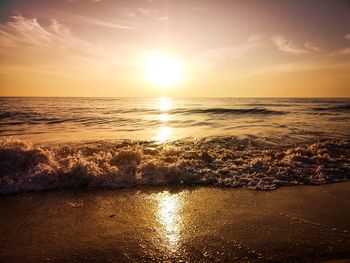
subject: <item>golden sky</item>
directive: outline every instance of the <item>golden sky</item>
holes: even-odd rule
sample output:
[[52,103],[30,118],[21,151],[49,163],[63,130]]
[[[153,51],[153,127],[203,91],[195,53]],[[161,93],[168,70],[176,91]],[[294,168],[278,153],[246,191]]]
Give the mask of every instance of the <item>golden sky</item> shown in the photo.
[[[0,96],[95,96],[130,97],[139,96],[214,97],[350,97],[350,1],[334,0],[284,1],[270,0],[139,0],[135,1],[99,0],[51,0],[15,1],[3,0],[0,5]],[[147,80],[145,69],[148,54],[167,53],[181,63],[181,79],[169,87],[160,87]]]

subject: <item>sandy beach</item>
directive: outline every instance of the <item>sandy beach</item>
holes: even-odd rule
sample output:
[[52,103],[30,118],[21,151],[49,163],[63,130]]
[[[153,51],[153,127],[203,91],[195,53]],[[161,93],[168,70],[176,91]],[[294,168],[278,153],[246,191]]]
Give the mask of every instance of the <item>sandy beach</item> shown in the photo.
[[189,188],[185,189],[161,188],[126,189],[122,190],[85,192],[67,191],[32,193],[0,197],[0,262],[157,262],[161,261],[176,262],[325,262],[331,260],[350,259],[350,182],[329,185],[284,187],[273,191],[253,191],[244,189],[214,188]]

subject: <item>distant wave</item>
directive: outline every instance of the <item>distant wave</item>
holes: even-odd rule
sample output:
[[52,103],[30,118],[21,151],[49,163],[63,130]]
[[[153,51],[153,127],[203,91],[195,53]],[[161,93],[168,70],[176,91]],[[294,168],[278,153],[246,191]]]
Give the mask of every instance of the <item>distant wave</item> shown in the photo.
[[350,104],[348,104],[344,105],[331,106],[325,107],[314,107],[313,110],[318,111],[350,111]]
[[6,194],[68,188],[116,188],[148,185],[205,185],[225,187],[244,187],[256,190],[270,190],[282,185],[313,184],[321,184],[342,181],[350,179],[350,140],[326,140],[296,145],[273,146],[247,139],[239,139],[235,137],[220,137],[195,140],[182,140],[159,144],[147,141],[120,141],[115,143],[99,142],[80,144],[34,145],[28,142],[10,138],[0,138],[0,194]]
[[40,114],[35,112],[28,112],[10,111],[6,111],[1,113],[0,114],[0,119],[13,118],[31,118],[35,117],[40,116]]
[[238,115],[242,114],[263,115],[277,115],[286,114],[286,112],[282,111],[271,110],[263,108],[206,108],[202,109],[198,109],[186,110],[181,111],[185,113],[200,114],[234,114]]
[[253,103],[249,104],[245,104],[248,106],[257,107],[283,107],[290,106],[290,104],[284,103]]
[[[7,111],[0,113],[0,126],[6,127],[13,127],[21,125],[48,125],[45,127],[56,126],[64,127],[64,125],[77,125],[84,127],[92,127],[101,128],[102,125],[110,125],[115,124],[119,127],[125,126],[129,126],[129,130],[140,130],[150,125],[158,125],[163,123],[158,118],[154,119],[164,112],[158,109],[129,108],[131,109],[125,109],[106,111],[100,112],[96,114],[92,114],[83,110],[80,112],[76,112],[76,109],[68,109],[67,112],[61,111],[57,113],[48,112],[18,111]],[[183,116],[192,115],[205,115],[214,118],[218,115],[223,116],[274,116],[287,114],[287,112],[254,107],[250,108],[204,108],[200,109],[196,108],[192,109],[180,108],[169,109],[166,113],[172,115],[179,115]],[[177,127],[182,127],[190,125],[194,126],[197,124],[205,126],[209,125],[210,121],[198,123],[194,120],[171,120],[168,122]],[[6,135],[17,134],[6,132]]]

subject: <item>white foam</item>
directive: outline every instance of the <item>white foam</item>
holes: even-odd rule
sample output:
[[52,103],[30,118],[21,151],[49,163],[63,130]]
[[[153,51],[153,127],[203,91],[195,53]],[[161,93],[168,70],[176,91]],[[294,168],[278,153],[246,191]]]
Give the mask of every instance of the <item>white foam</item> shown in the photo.
[[186,140],[157,144],[152,142],[124,141],[115,143],[63,144],[41,146],[12,138],[0,138],[0,193],[4,194],[31,191],[68,188],[111,188],[130,187],[144,185],[208,185],[228,187],[244,187],[256,190],[270,190],[282,185],[309,184],[322,184],[350,179],[350,144],[348,140],[324,140],[319,142],[280,146],[271,146],[231,137],[195,140]]

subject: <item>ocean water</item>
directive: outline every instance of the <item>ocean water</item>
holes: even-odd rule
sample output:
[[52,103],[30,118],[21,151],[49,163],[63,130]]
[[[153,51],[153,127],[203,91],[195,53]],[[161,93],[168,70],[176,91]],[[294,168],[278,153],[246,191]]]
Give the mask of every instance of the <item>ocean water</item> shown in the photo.
[[0,193],[9,193],[66,188],[114,188],[147,185],[209,185],[234,187],[238,186],[262,190],[274,189],[280,185],[319,184],[346,180],[350,179],[350,99],[276,99],[196,98],[190,99],[168,98],[0,98]]
[[307,141],[316,137],[348,138],[350,125],[350,99],[205,99],[144,98],[0,98],[0,136],[13,136],[36,143],[52,143],[92,141],[124,139],[163,141],[187,138],[200,138],[212,136],[223,136],[256,137],[265,140],[278,142]]

